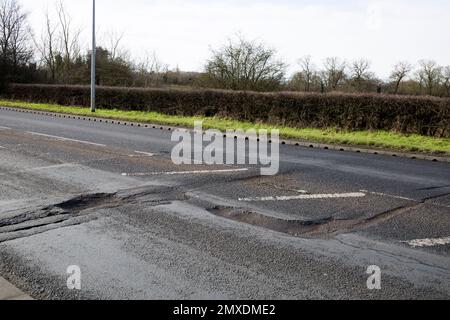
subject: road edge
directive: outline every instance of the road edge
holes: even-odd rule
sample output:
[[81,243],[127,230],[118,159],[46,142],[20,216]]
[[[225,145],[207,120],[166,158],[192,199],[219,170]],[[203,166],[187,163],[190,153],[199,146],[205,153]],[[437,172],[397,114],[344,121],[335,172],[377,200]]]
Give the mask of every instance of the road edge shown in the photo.
[[34,300],[31,297],[16,287],[8,281],[7,280],[0,276],[0,301],[11,300]]

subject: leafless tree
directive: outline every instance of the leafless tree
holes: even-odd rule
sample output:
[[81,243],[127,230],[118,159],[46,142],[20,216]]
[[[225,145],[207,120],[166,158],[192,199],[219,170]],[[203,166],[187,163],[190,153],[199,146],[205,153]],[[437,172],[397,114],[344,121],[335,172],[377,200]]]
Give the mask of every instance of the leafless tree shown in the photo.
[[124,37],[124,32],[118,32],[114,30],[109,30],[111,31],[106,32],[104,41],[107,49],[109,52],[112,60],[116,60],[115,59],[126,55],[126,53],[125,52],[121,50],[121,44]]
[[30,40],[31,30],[28,25],[27,20],[27,14],[16,0],[0,0],[0,52],[3,65],[10,64],[12,68],[12,73],[14,73],[20,64],[28,62],[32,56],[32,52],[30,48]]
[[274,49],[266,48],[263,44],[246,40],[239,36],[236,42],[229,39],[229,43],[219,50],[213,50],[212,57],[206,64],[206,72],[208,77],[208,81],[221,88],[237,90],[248,90],[263,91],[276,89],[280,84],[284,77],[286,67],[284,63],[276,59],[276,52]]
[[413,69],[413,66],[408,62],[404,61],[400,61],[395,65],[390,77],[390,78],[395,84],[395,94],[399,93],[400,86],[402,82],[409,74]]
[[336,57],[330,57],[325,60],[324,65],[325,70],[322,74],[324,81],[327,85],[327,86],[333,90],[336,90],[341,83],[346,77],[345,71],[347,66],[347,63]]
[[56,70],[57,72],[56,58],[60,53],[57,46],[56,40],[56,36],[57,26],[53,24],[49,15],[48,10],[45,15],[45,29],[41,36],[39,40],[35,38],[34,39],[35,46],[39,52],[42,61],[47,68],[50,72],[52,82],[56,82]]
[[361,59],[354,61],[351,66],[351,73],[352,79],[355,85],[358,90],[361,90],[363,85],[364,81],[368,80],[373,77],[373,74],[369,71],[370,69],[371,64],[369,60],[364,59]]
[[65,8],[64,4],[65,3],[61,0],[57,4],[57,11],[59,22],[59,31],[60,29],[59,39],[61,44],[63,55],[63,59],[66,70],[70,67],[70,65],[74,60],[80,53],[79,41],[81,30],[73,27],[72,19]]
[[161,82],[164,75],[168,70],[168,65],[167,65],[160,61],[155,52],[151,53],[147,53],[141,61],[137,63],[135,68],[137,73],[137,77],[136,81],[139,86],[149,87],[152,86],[158,86]]
[[435,89],[439,84],[441,80],[442,76],[442,68],[435,61],[431,60],[423,60],[419,61],[420,68],[418,74],[419,80],[423,86],[427,89],[427,94],[432,95]]
[[39,38],[34,37],[34,43],[36,48],[39,53],[41,62],[46,67],[52,82],[58,82],[69,83],[71,78],[74,76],[71,69],[76,61],[80,56],[81,51],[79,42],[80,38],[81,30],[74,27],[71,17],[65,7],[64,2],[61,0],[56,3],[55,9],[56,13],[56,22],[51,21],[51,14],[47,11],[45,14],[45,20],[44,29]]
[[442,72],[443,78],[443,85],[445,89],[446,93],[447,96],[450,97],[450,66],[446,66],[443,70],[443,74]]
[[307,92],[311,91],[311,87],[313,79],[316,73],[315,66],[313,65],[311,56],[305,56],[299,60],[299,63],[302,70],[301,72],[304,80],[305,84],[304,90]]

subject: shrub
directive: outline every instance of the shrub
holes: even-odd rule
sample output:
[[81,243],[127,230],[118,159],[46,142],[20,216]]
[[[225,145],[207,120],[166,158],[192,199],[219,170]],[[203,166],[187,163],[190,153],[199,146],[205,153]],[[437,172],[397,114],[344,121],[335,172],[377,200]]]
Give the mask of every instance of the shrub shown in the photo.
[[[198,116],[220,116],[232,119],[298,127],[333,128],[349,130],[383,130],[394,131],[408,134],[413,133],[431,136],[450,137],[450,99],[418,96],[399,96],[375,94],[344,94],[332,93],[328,94],[280,93],[264,93],[216,90],[193,90],[123,88],[111,87],[98,87],[97,92],[97,100],[99,108],[159,112],[171,115]],[[86,106],[90,105],[90,90],[88,86],[23,85],[15,84],[9,86],[3,95],[6,98],[36,102]]]

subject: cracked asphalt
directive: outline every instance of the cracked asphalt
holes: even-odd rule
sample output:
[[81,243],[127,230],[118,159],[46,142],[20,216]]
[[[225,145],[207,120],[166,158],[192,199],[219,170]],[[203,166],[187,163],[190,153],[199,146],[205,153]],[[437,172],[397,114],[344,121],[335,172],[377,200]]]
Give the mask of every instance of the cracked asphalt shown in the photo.
[[[444,163],[281,145],[280,174],[263,178],[255,166],[175,166],[171,160],[171,131],[26,113],[1,109],[0,114],[0,275],[36,299],[449,299],[450,292],[450,164]],[[82,273],[82,291],[72,291],[67,288],[67,267],[78,265]],[[366,270],[373,264],[382,269],[382,290],[368,290]],[[335,194],[352,196],[333,198]]]

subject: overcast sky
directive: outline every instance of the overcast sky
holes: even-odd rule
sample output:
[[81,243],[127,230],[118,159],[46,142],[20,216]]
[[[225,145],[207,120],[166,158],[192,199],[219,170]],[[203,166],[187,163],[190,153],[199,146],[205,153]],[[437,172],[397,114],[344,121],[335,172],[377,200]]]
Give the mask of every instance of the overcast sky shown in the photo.
[[[325,57],[338,56],[349,60],[365,57],[373,61],[372,68],[380,77],[386,77],[393,64],[399,60],[417,61],[421,59],[433,59],[443,65],[450,65],[450,0],[315,0],[157,0],[97,0],[99,33],[113,30],[126,33],[122,44],[136,57],[155,51],[162,61],[173,67],[179,66],[183,70],[201,71],[205,60],[209,57],[210,49],[219,46],[233,34],[240,33],[250,39],[257,39],[278,50],[279,57],[291,65],[290,70],[294,70],[300,57],[307,55],[313,56],[315,63],[319,66]],[[74,19],[74,24],[82,29],[85,46],[89,45],[89,31],[91,20],[91,0],[65,0],[67,7]],[[20,0],[29,13],[36,34],[42,29],[44,13],[48,7],[52,12],[56,0]]]

